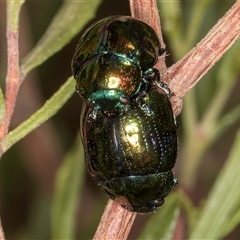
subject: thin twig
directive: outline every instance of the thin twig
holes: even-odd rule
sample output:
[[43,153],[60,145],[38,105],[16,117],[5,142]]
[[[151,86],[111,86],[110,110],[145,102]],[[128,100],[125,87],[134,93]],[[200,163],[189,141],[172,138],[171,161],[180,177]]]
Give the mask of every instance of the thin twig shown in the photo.
[[238,39],[240,35],[240,0],[238,0],[232,7],[218,22],[210,31],[205,38],[200,41],[196,46],[179,61],[168,69],[163,81],[169,84],[170,88],[175,95],[171,100],[176,116],[181,112],[182,106],[182,101],[187,92],[195,86],[199,80],[203,77],[234,43]]
[[[165,75],[163,81],[169,84],[172,91],[175,95],[171,99],[172,104],[176,115],[180,114],[182,107],[182,100],[186,93],[193,87],[194,87],[201,78],[223,55],[233,44],[239,37],[240,31],[240,0],[238,0],[228,12],[224,16],[212,29],[202,41],[178,62],[166,71],[165,58],[160,58],[156,67],[160,70],[161,75]],[[128,212],[123,209],[116,203],[110,200],[106,208],[96,233],[93,239],[126,239],[127,235],[135,217],[132,212]],[[130,0],[131,11],[133,16],[144,21],[154,28],[158,34],[163,48],[165,46],[161,32],[159,15],[155,0]]]
[[7,118],[6,131],[8,130],[9,122],[13,113],[14,108],[18,91],[20,84],[20,80],[19,59],[18,38],[19,36],[18,31],[16,32],[10,30],[8,31],[7,32],[8,54],[8,67],[6,81],[6,116]]
[[[17,95],[18,91],[21,81],[19,66],[19,60],[18,39],[18,31],[13,31],[8,28],[7,29],[7,40],[8,62],[8,66],[6,80],[6,87],[5,104],[6,112],[4,120],[0,124],[0,140],[3,140],[7,133],[15,105]],[[3,153],[1,148],[0,150],[0,155]]]
[[[111,240],[119,239],[123,240],[126,239],[134,221],[136,214],[128,211],[124,209],[117,203],[111,200],[109,200],[102,217],[97,230],[94,237],[94,240],[113,239]],[[162,37],[161,32],[159,14],[157,10],[156,0],[130,0],[130,7],[132,16],[141,20],[152,26],[155,31]],[[157,66],[161,73],[166,71],[165,58],[160,58]],[[162,39],[164,38],[160,37],[161,45],[164,49],[165,46]],[[150,12],[152,14],[145,14]]]
[[[18,16],[21,5],[24,1],[20,1],[15,4],[7,1],[7,34],[6,32],[7,40],[7,48],[8,60],[6,82],[5,105],[5,115],[0,123],[0,143],[4,139],[7,134],[9,128],[10,122],[14,109],[17,95],[21,81],[19,65],[19,51],[18,40],[19,36],[18,25],[19,16]],[[5,239],[3,230],[2,225],[0,219],[0,240],[4,240]],[[2,144],[0,144],[0,159],[3,153]],[[12,12],[16,13],[12,19]]]
[[[130,4],[131,14],[132,16],[145,22],[153,28],[156,32],[158,34],[162,49],[163,48],[165,48],[165,43],[164,43],[162,34],[161,27],[159,12],[157,6],[156,0],[129,0]],[[167,69],[164,56],[161,56],[155,66],[160,72],[162,77],[165,73]]]
[[5,240],[5,238],[2,226],[1,222],[1,218],[0,221],[0,240]]
[[133,213],[128,211],[124,209],[117,203],[111,200],[109,200],[101,219],[101,223],[105,223],[103,224],[99,224],[97,230],[93,239],[96,240],[104,240],[109,239],[113,240],[118,239],[122,239],[120,240],[126,239],[136,216],[136,213]]

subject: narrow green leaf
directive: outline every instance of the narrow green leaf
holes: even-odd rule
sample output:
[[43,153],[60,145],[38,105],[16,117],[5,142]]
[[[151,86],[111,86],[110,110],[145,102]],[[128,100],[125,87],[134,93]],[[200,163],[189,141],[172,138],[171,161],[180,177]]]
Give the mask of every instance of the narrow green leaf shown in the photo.
[[206,132],[211,132],[212,138],[216,138],[218,131],[226,131],[219,127],[226,127],[226,125],[216,124],[218,121],[223,109],[232,93],[233,86],[235,85],[240,71],[239,69],[240,59],[238,54],[240,50],[240,42],[236,42],[233,46],[220,61],[219,67],[217,73],[217,77],[216,79],[218,83],[216,87],[216,92],[213,97],[206,110],[202,118],[202,128],[206,129]]
[[238,208],[237,208],[235,213],[233,213],[229,220],[229,221],[224,227],[222,231],[222,236],[225,236],[231,232],[232,232],[233,229],[236,228],[237,224],[238,226],[240,222],[240,203]]
[[170,1],[166,1],[158,0],[159,9],[161,18],[162,29],[165,35],[166,35],[171,46],[172,51],[171,53],[173,56],[175,60],[180,58],[185,52],[183,52],[182,35],[183,37],[183,18],[182,16],[183,14],[180,0]]
[[163,206],[151,217],[146,226],[138,238],[139,239],[172,239],[173,237],[174,232],[177,220],[180,212],[179,203],[180,203],[179,196],[177,192],[170,194],[167,198]]
[[22,4],[26,1],[22,0],[17,0],[13,1],[11,0],[7,0],[7,25],[9,30],[16,32],[18,30],[19,22],[19,15],[21,8]]
[[189,230],[193,229],[193,227],[197,221],[199,216],[200,212],[199,208],[195,207],[192,201],[184,192],[185,191],[180,191],[180,197],[183,208],[186,215],[187,220],[188,224],[188,228]]
[[5,106],[5,101],[3,93],[1,87],[0,90],[0,122],[2,122],[4,120],[5,116],[5,109],[6,111]]
[[228,159],[224,167],[219,175],[215,184],[210,194],[197,223],[196,224],[190,237],[190,239],[217,239],[222,238],[224,233],[228,232],[234,229],[234,227],[240,222],[240,218],[236,222],[236,219],[234,225],[231,225],[231,229],[226,230],[225,227],[230,221],[235,212],[237,212],[239,208],[240,198],[239,184],[240,180],[240,166],[239,162],[240,150],[240,130],[239,130],[236,137],[234,145],[231,151]]
[[54,115],[65,103],[73,94],[75,90],[75,82],[71,76],[50,99],[44,104],[42,108],[41,108],[29,118],[21,124],[15,129],[8,133],[8,134],[4,140],[3,144],[3,148],[4,152],[11,147],[11,146],[24,137]]
[[225,115],[219,119],[220,114],[224,106],[226,105],[227,101],[232,93],[232,89],[238,80],[239,72],[240,72],[239,68],[240,60],[239,54],[240,48],[240,43],[238,40],[232,48],[228,51],[224,57],[220,62],[220,66],[217,75],[218,80],[219,78],[219,85],[217,90],[217,94],[215,96],[213,101],[209,105],[208,110],[205,114],[205,122],[209,122],[213,121],[217,119],[218,120],[217,124],[214,124],[214,138],[216,139],[218,138],[231,127],[233,126],[233,124],[238,122],[240,117],[240,106],[235,107],[237,108],[232,109]]
[[43,62],[66,45],[79,31],[89,20],[93,18],[97,9],[101,2],[100,0],[92,1],[71,1],[65,0],[62,6],[57,13],[51,23],[44,35],[37,44],[34,48],[24,60],[21,66],[22,73],[25,75],[31,70]]
[[216,140],[218,138],[225,133],[228,129],[232,127],[233,125],[234,124],[238,122],[240,118],[240,106],[238,106],[236,107],[224,116],[219,120],[215,127],[216,137],[215,135]]
[[78,136],[73,147],[66,156],[58,172],[55,184],[55,191],[53,199],[51,216],[52,220],[52,239],[73,239],[75,231],[76,223],[75,224],[76,218],[77,208],[79,201],[79,195],[81,188],[83,184],[85,168],[84,163],[83,147],[80,138],[80,133]]
[[205,16],[204,14],[208,8],[214,1],[213,0],[210,0],[206,1],[194,1],[193,6],[193,7],[191,10],[191,16],[188,18],[192,20],[188,22],[187,31],[186,29],[187,36],[184,36],[184,38],[186,45],[183,47],[185,47],[185,51],[187,51],[192,48],[192,47],[196,41],[197,38],[199,33],[199,28],[200,30],[202,23],[203,25],[203,17]]

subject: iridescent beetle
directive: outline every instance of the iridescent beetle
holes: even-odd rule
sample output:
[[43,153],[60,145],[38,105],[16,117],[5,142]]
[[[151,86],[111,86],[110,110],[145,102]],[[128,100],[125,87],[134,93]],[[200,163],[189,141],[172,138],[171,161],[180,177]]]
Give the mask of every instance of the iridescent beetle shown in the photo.
[[77,83],[76,88],[85,101],[83,105],[81,117],[81,125],[82,139],[85,151],[85,158],[88,169],[93,178],[110,198],[118,202],[127,210],[142,213],[153,212],[164,203],[164,199],[169,193],[172,187],[177,184],[177,179],[174,178],[171,170],[175,164],[178,146],[177,133],[176,135],[177,126],[169,99],[170,91],[166,84],[160,81],[159,71],[153,67],[162,51],[157,35],[151,27],[144,23],[131,17],[121,16],[112,16],[104,19],[94,24],[85,32],[78,45],[72,61],[72,69]]
[[150,79],[154,79],[161,88],[161,86],[168,91],[168,88],[160,80],[158,69],[153,68],[159,56],[165,51],[161,48],[158,36],[152,28],[144,22],[128,16],[111,16],[99,21],[91,26],[85,31],[78,44],[73,58],[72,65],[73,74],[76,80],[76,86],[77,92],[81,95],[83,99],[94,102],[94,110],[99,110],[112,111],[121,109],[131,102],[131,97],[136,95],[147,87]]
[[82,110],[81,124],[82,139],[85,151],[85,156],[86,164],[90,173],[93,178],[110,198],[120,203],[126,210],[143,213],[153,212],[164,203],[164,199],[169,193],[172,187],[177,184],[177,179],[174,178],[171,169],[174,167],[177,155],[178,143],[176,131],[177,126],[169,98],[162,90],[151,87],[144,97],[141,97],[141,101],[134,101],[129,110],[120,114],[116,113],[111,114],[102,112],[98,112],[94,120],[91,116],[93,106],[91,102],[86,102]]

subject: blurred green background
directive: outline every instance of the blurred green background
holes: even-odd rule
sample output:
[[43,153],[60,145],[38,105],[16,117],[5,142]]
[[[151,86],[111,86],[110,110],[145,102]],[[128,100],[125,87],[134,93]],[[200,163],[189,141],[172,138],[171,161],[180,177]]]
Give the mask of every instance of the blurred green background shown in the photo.
[[[3,227],[7,239],[51,239],[51,216],[53,196],[56,188],[55,183],[56,175],[63,160],[74,144],[79,133],[79,118],[82,100],[76,93],[71,98],[56,115],[16,144],[4,154],[0,167],[0,211]],[[186,129],[190,120],[185,118],[190,114],[184,112],[177,118],[180,124],[179,135],[180,148],[177,163],[174,169],[175,175],[179,180],[179,185],[172,190],[181,189],[186,191],[196,206],[200,206],[205,200],[228,155],[234,141],[236,132],[240,125],[238,120],[234,121],[223,134],[208,144],[204,150],[197,155],[200,159],[197,168],[193,171],[195,179],[191,180],[184,176],[188,174],[188,168],[198,152],[191,146],[189,151],[188,138],[193,140],[195,135],[190,136]],[[75,38],[60,51],[55,54],[37,68],[30,72],[20,89],[16,107],[10,128],[13,129],[30,116],[38,109],[52,96],[71,74],[70,62],[81,33],[79,32]],[[159,1],[160,14],[163,24],[164,38],[169,55],[166,60],[168,67],[175,63],[204,37],[207,33],[232,5],[236,1],[213,1],[201,9],[202,14],[192,40],[188,42],[184,37],[178,43],[174,42],[175,35],[169,29],[169,22],[164,22],[166,11],[174,10],[171,2],[168,8]],[[22,8],[20,18],[20,59],[24,58],[42,36],[56,13],[61,6],[62,1],[26,1]],[[80,166],[83,171],[79,173],[83,176],[83,183],[81,191],[77,200],[76,221],[76,234],[75,239],[91,239],[94,233],[108,199],[100,190],[87,173],[84,165]],[[224,72],[223,65],[224,57],[209,72],[200,82],[191,94],[190,99],[194,99],[195,123],[200,122],[218,89],[219,81],[219,71]],[[226,99],[219,114],[221,116],[238,106],[240,102],[239,55],[232,53],[231,59],[236,58],[233,68],[223,81],[231,81],[232,85],[226,95]],[[94,18],[86,24],[82,31],[93,22],[101,18],[111,15],[130,15],[129,2],[124,0],[112,1],[102,1],[94,14]],[[6,7],[4,2],[0,2],[0,30],[1,34],[0,43],[0,72],[1,86],[4,87],[7,63],[5,30],[6,32]],[[188,28],[194,20],[193,13],[196,1],[176,1],[181,10],[180,19],[182,26],[180,35],[188,32]],[[151,215],[138,215],[128,239],[135,239]],[[240,227],[238,226],[226,239],[233,239],[240,235]],[[239,53],[240,48],[238,44],[233,52]],[[85,162],[80,154],[79,161]],[[71,188],[72,181],[66,183]],[[197,124],[193,128],[197,130]],[[198,140],[194,143],[198,145]],[[189,106],[187,102],[185,106]]]

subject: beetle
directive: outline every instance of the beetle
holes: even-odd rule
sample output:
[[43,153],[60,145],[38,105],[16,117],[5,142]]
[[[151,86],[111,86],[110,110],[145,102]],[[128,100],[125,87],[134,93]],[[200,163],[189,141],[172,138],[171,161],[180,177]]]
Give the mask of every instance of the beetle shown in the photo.
[[145,93],[131,103],[131,106],[126,111],[118,112],[97,111],[95,118],[90,117],[95,104],[90,101],[85,101],[83,105],[80,121],[81,133],[82,140],[85,151],[85,159],[88,170],[93,178],[107,195],[111,199],[118,202],[124,208],[130,211],[142,213],[154,212],[164,203],[164,199],[169,193],[171,189],[178,181],[174,177],[172,171],[176,161],[178,146],[177,129],[177,125],[176,121],[169,98],[165,91],[155,86],[149,86]]
[[84,100],[89,100],[94,104],[93,111],[103,110],[112,112],[124,109],[131,103],[131,97],[136,96],[147,88],[151,79],[166,91],[169,91],[165,84],[160,81],[160,75],[158,70],[153,67],[157,61],[159,56],[163,54],[164,50],[161,46],[158,36],[150,26],[140,20],[127,16],[110,16],[99,21],[90,26],[83,34],[80,39],[73,57],[72,64],[72,69],[76,82],[76,90]]

